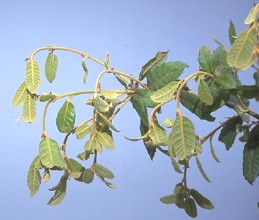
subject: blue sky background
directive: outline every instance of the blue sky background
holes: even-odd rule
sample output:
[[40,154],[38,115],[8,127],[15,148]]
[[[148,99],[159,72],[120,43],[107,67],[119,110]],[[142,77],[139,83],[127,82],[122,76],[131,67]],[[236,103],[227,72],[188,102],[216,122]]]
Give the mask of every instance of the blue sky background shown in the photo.
[[[55,185],[61,175],[53,173],[50,181],[42,185],[39,191],[34,197],[30,198],[26,180],[27,172],[31,162],[37,154],[41,133],[41,118],[43,105],[38,105],[38,113],[36,122],[30,125],[14,121],[21,113],[21,109],[15,109],[11,107],[12,96],[24,78],[25,60],[37,48],[48,45],[66,46],[81,50],[99,59],[103,59],[107,51],[111,53],[110,64],[117,69],[138,76],[142,66],[159,51],[170,50],[169,61],[181,60],[191,66],[185,71],[186,75],[198,70],[197,58],[199,49],[203,44],[214,50],[217,46],[211,37],[214,36],[227,46],[229,46],[227,33],[230,19],[234,21],[238,33],[245,28],[243,22],[254,2],[250,0],[231,0],[207,1],[203,0],[183,1],[156,0],[106,1],[69,0],[60,1],[19,1],[0,1],[1,65],[0,95],[1,101],[1,145],[0,149],[1,161],[0,203],[1,219],[93,219],[97,220],[102,219],[190,219],[184,212],[173,205],[165,205],[160,202],[159,198],[172,192],[174,186],[182,177],[173,171],[169,160],[158,152],[154,161],[150,161],[142,142],[130,142],[124,139],[122,135],[139,136],[138,127],[139,119],[130,107],[121,112],[115,122],[121,133],[115,135],[116,150],[112,152],[105,151],[98,161],[112,170],[116,178],[112,181],[117,187],[116,191],[109,189],[97,179],[90,185],[79,183],[72,180],[68,182],[67,197],[58,207],[52,207],[45,205],[53,193],[47,190]],[[198,219],[216,220],[221,219],[258,219],[259,211],[256,204],[259,200],[259,184],[257,180],[252,188],[242,177],[242,144],[236,142],[230,152],[226,152],[224,145],[215,138],[214,145],[221,162],[217,164],[210,156],[208,142],[204,146],[204,152],[200,159],[212,182],[211,184],[204,181],[195,164],[191,163],[189,185],[197,189],[214,203],[216,209],[209,211],[198,208]],[[40,92],[55,91],[59,93],[73,90],[92,89],[93,82],[85,86],[82,82],[83,75],[80,56],[58,51],[59,65],[56,82],[52,86],[43,81]],[[197,133],[203,136],[218,125],[223,116],[231,116],[232,112],[225,109],[219,113],[220,119],[213,123],[198,120],[186,111],[187,116],[193,118]],[[51,107],[47,122],[47,129],[51,138],[61,142],[63,136],[58,133],[55,124],[56,113],[64,100]],[[83,149],[84,142],[71,138],[68,144],[68,154],[74,156]],[[101,69],[89,63],[90,76],[88,80],[94,79]],[[47,53],[43,52],[36,56],[43,74],[45,60]],[[81,104],[81,109],[77,111],[78,119],[82,119],[87,112],[85,105]],[[175,113],[174,105],[168,105],[164,112],[174,117]],[[119,85],[109,79],[103,86],[111,89]],[[242,77],[247,84],[252,83],[252,71],[247,71],[248,76]],[[84,101],[85,97],[74,102]]]

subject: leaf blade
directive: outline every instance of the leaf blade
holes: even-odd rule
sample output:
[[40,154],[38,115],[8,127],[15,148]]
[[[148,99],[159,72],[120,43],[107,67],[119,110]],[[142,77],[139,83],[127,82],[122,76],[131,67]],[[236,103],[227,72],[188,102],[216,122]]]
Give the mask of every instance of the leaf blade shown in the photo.
[[27,88],[31,93],[35,93],[38,89],[40,85],[40,73],[38,63],[32,59],[29,59],[29,60],[26,65],[25,76],[25,83]]

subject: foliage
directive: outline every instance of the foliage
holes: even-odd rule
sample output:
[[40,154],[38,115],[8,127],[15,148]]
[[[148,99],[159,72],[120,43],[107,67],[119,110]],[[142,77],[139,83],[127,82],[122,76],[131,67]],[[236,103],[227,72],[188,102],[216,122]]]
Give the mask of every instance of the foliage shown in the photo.
[[[125,137],[132,141],[142,140],[151,159],[159,151],[172,161],[172,165],[176,172],[182,175],[182,181],[175,185],[173,193],[165,196],[160,199],[162,203],[173,204],[182,209],[191,217],[197,217],[197,206],[209,210],[214,208],[212,202],[195,189],[189,187],[188,175],[190,159],[194,158],[201,173],[205,180],[211,182],[202,166],[199,156],[202,152],[204,143],[209,140],[210,147],[213,158],[219,162],[213,147],[213,138],[219,131],[218,140],[222,142],[228,151],[233,146],[238,135],[240,141],[244,142],[243,161],[243,174],[248,183],[253,184],[259,174],[259,115],[249,107],[250,101],[259,99],[258,36],[258,19],[259,5],[255,5],[244,22],[250,26],[237,37],[234,22],[230,21],[229,38],[232,48],[228,49],[218,41],[219,45],[213,52],[204,46],[200,47],[198,58],[200,69],[181,80],[180,76],[189,65],[179,61],[167,62],[168,51],[164,52],[159,52],[143,66],[138,78],[114,69],[109,66],[109,54],[101,61],[83,52],[70,48],[54,46],[43,47],[36,50],[26,60],[25,79],[15,93],[12,103],[13,107],[22,106],[22,114],[20,118],[29,123],[35,122],[36,116],[36,102],[45,103],[42,119],[42,131],[38,154],[32,162],[27,175],[27,181],[31,196],[37,192],[41,183],[49,180],[52,172],[63,172],[61,179],[50,191],[54,191],[54,196],[49,200],[48,205],[58,205],[66,195],[67,181],[70,177],[76,181],[88,184],[92,183],[95,177],[99,178],[104,184],[113,189],[114,185],[106,180],[114,179],[114,174],[106,167],[98,162],[98,155],[103,153],[103,148],[114,150],[113,132],[120,132],[112,122],[115,117],[126,104],[130,103],[140,118],[140,137],[136,138]],[[42,51],[49,51],[45,65],[45,76],[50,84],[55,80],[58,68],[58,57],[55,53],[61,50],[81,55],[84,74],[83,83],[85,83],[88,75],[87,61],[92,61],[105,68],[98,76],[93,90],[77,91],[61,94],[55,92],[38,94],[42,77],[39,66],[35,58],[36,54]],[[192,120],[183,114],[182,106],[202,120],[212,122],[217,119],[210,114],[216,111],[220,111],[224,106],[233,110],[234,114],[202,138],[197,134]],[[46,127],[46,118],[48,107],[61,99],[65,99],[56,117],[56,126],[59,132],[65,136],[62,144],[49,137]],[[73,103],[73,99],[80,95],[87,96],[86,105],[93,109],[93,113],[81,122],[75,121],[78,110]],[[75,159],[67,155],[67,140],[72,135],[85,140],[83,149]],[[172,119],[168,117],[162,124],[157,116],[165,104],[176,101],[176,116]],[[123,89],[103,90],[101,79],[106,74],[113,75],[121,85]],[[254,85],[243,85],[239,79],[239,72],[248,69],[255,69],[254,77],[255,81]],[[188,84],[191,79],[197,82],[197,93],[189,88]],[[83,166],[84,161],[93,159],[91,167]]]

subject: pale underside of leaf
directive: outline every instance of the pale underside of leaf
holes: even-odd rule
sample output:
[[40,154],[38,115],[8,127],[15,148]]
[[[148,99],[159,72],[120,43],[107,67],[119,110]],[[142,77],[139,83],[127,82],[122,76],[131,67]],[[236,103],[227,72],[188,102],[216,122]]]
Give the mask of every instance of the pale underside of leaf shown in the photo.
[[175,81],[173,81],[169,83],[165,86],[155,92],[151,97],[151,98],[154,102],[161,103],[167,102],[171,99],[172,99],[173,96],[175,92],[178,87],[178,83]]
[[18,106],[24,102],[26,96],[27,90],[25,82],[23,82],[19,87],[16,92],[14,96],[12,101],[12,105],[13,107],[17,107]]
[[176,119],[176,120],[174,124],[173,130],[171,134],[172,141],[172,145],[174,149],[175,155],[177,156],[179,160],[184,160],[190,156],[194,155],[195,147],[195,140],[196,136],[193,124],[192,123],[189,119],[183,116],[179,115]]
[[244,30],[238,37],[235,41],[230,50],[228,54],[227,59],[229,65],[238,69],[243,69],[249,67],[246,65],[248,65],[251,59],[252,54],[255,44],[255,34],[253,30],[249,29],[248,30]]
[[39,67],[37,62],[31,59],[30,59],[27,64],[26,66],[25,77],[25,83],[27,87],[27,88],[31,93],[35,93],[38,89],[40,85],[40,74]]
[[23,118],[25,122],[30,123],[34,122],[36,118],[36,103],[35,101],[30,94],[27,93],[27,94],[24,101],[23,108]]

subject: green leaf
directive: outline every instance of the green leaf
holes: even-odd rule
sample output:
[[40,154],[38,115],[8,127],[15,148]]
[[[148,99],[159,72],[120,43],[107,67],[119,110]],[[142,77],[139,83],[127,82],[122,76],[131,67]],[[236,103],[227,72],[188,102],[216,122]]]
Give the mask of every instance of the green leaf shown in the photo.
[[216,162],[220,162],[220,161],[217,156],[214,149],[212,141],[212,137],[211,136],[209,140],[210,142],[210,150],[213,157]]
[[210,105],[212,105],[214,100],[213,99],[212,95],[210,94],[210,90],[208,84],[202,79],[199,80],[198,93],[199,97],[203,103]]
[[231,46],[234,42],[236,38],[236,32],[234,24],[230,19],[230,24],[228,32],[229,40],[231,44]]
[[39,67],[37,62],[31,59],[30,58],[26,65],[25,76],[25,83],[27,88],[31,93],[35,93],[38,89],[40,85],[40,74]]
[[25,122],[30,123],[34,122],[36,118],[36,104],[34,99],[28,92],[27,95],[26,94],[23,106],[23,115],[22,115]]
[[89,169],[85,169],[83,173],[83,177],[81,178],[83,178],[83,182],[87,183],[87,184],[91,183],[94,179],[94,172],[92,170],[88,168]]
[[181,191],[180,193],[171,194],[160,198],[160,201],[165,204],[169,204],[178,203],[182,201],[184,197],[184,195]]
[[66,160],[67,166],[67,167],[70,173],[69,174],[74,178],[79,178],[82,174],[85,168],[78,162],[75,160],[71,158],[69,158]]
[[109,109],[109,104],[104,100],[100,98],[93,98],[92,101],[95,107],[99,112],[103,112],[103,113],[108,111]]
[[212,59],[212,55],[211,51],[207,48],[208,47],[202,46],[199,51],[198,62],[199,60],[200,67],[202,71],[209,72],[209,73],[213,72]]
[[92,125],[88,125],[87,123],[83,123],[81,124],[77,127],[75,131],[75,136],[76,134],[77,139],[82,139],[90,133],[92,128]]
[[139,88],[135,89],[135,96],[134,94],[135,98],[137,96],[139,101],[142,102],[144,107],[148,107],[153,108],[156,106],[157,106],[158,102],[157,104],[151,97],[153,96],[154,92],[148,89],[137,89]]
[[151,97],[151,99],[155,102],[159,103],[163,103],[167,102],[172,98],[175,93],[175,92],[179,86],[179,85],[176,81],[172,81],[160,89],[159,89],[155,92],[154,93]]
[[114,73],[115,76],[118,81],[127,89],[129,87],[127,86],[131,84],[131,83],[127,78],[119,74]]
[[167,144],[167,137],[166,132],[163,127],[161,127],[156,119],[154,119],[154,122],[152,127],[151,127],[149,135],[152,141],[153,145],[162,146],[166,146]]
[[210,183],[211,182],[209,178],[205,172],[199,159],[197,155],[196,154],[195,160],[196,158],[197,167],[198,165],[199,170],[206,181]]
[[[183,194],[185,193],[185,189],[182,183],[178,183],[177,185],[176,183],[174,190],[174,194],[183,193]],[[184,197],[178,202],[174,204],[179,208],[184,209],[185,204],[184,203]]]
[[27,90],[25,82],[23,82],[19,87],[16,92],[13,98],[12,102],[12,106],[15,107],[19,106],[20,105],[24,102],[27,92]]
[[153,91],[158,91],[156,90],[160,89],[169,83],[173,81],[177,81],[179,77],[183,72],[186,67],[188,67],[188,65],[179,61],[174,62],[164,63],[159,66],[147,74],[147,82],[149,89]]
[[57,205],[61,202],[62,202],[66,194],[67,181],[68,177],[65,173],[61,178],[58,184],[54,187],[48,190],[53,191],[55,190],[54,196],[49,200],[48,205],[53,205],[53,206]]
[[231,90],[231,93],[235,95],[238,95],[245,99],[251,99],[256,98],[259,93],[259,86],[253,85],[240,85],[242,86],[237,86],[236,88]]
[[259,5],[257,4],[256,3],[255,7],[252,8],[249,13],[246,19],[245,20],[245,24],[250,24],[254,22],[257,17],[258,13]]
[[194,127],[191,121],[187,118],[181,115],[178,115],[175,121],[171,135],[172,135],[172,144],[174,147],[174,151],[179,160],[184,160],[190,156],[194,155],[195,146],[195,142],[196,136]]
[[46,59],[45,66],[45,74],[47,79],[50,83],[53,82],[56,76],[57,69],[58,65],[58,59],[57,57],[53,52],[52,50],[48,55]]
[[27,176],[27,184],[30,191],[30,195],[32,196],[35,195],[39,188],[41,183],[41,177],[40,173],[38,169],[42,167],[41,162],[39,156],[37,156],[32,162],[29,169]]
[[95,163],[94,163],[92,167],[94,173],[104,178],[112,179],[114,178],[114,174],[107,168],[99,164]]
[[143,66],[141,71],[139,75],[139,80],[143,80],[145,77],[147,73],[153,70],[158,66],[159,66],[165,62],[167,58],[168,52],[170,51],[165,51],[167,52],[158,52],[155,56],[155,57],[150,60]]
[[251,131],[249,134],[248,140],[244,147],[243,154],[243,175],[246,180],[252,185],[259,174],[259,129],[259,125],[256,125]]
[[256,71],[253,76],[253,77],[255,81],[255,85],[259,87],[259,72],[257,71]]
[[105,132],[97,132],[96,139],[99,143],[100,145],[104,146],[109,150],[113,150],[114,148],[114,142],[112,137],[109,133]]
[[255,45],[255,35],[254,31],[251,30],[253,29],[247,29],[249,30],[244,30],[238,37],[235,41],[230,50],[227,57],[227,61],[229,65],[236,68],[237,69],[244,69],[248,68],[251,64],[251,62],[250,62]]
[[189,216],[193,218],[197,217],[197,209],[195,201],[191,198],[187,198],[185,201],[184,206],[185,211]]
[[59,168],[63,169],[66,167],[65,162],[62,156],[61,155],[59,147],[57,142],[47,137],[42,139],[39,145],[39,156],[41,160],[41,163],[47,168],[52,168],[55,166],[59,167]]
[[56,96],[54,94],[50,93],[44,93],[40,95],[38,99],[39,99],[40,102],[47,102],[55,98]]
[[234,78],[230,76],[226,75],[218,75],[215,80],[215,83],[222,87],[224,89],[229,90],[227,89],[232,89],[236,88],[236,82]]
[[234,117],[228,120],[221,130],[220,134],[219,135],[218,140],[225,144],[226,150],[229,150],[232,146],[235,140],[237,134],[236,131],[236,125],[238,124],[242,124],[242,120],[241,117],[237,116]]
[[195,189],[191,189],[190,192],[191,195],[199,206],[205,209],[211,210],[209,209],[214,209],[214,206],[209,199],[208,199],[202,195],[196,190]]
[[86,83],[86,81],[88,74],[88,69],[86,65],[86,61],[84,59],[82,62],[82,66],[85,73],[83,77],[83,82]]
[[180,100],[181,104],[186,107],[186,108],[197,116],[201,119],[204,119],[208,121],[214,121],[215,119],[211,114],[212,110],[207,107],[206,104],[202,103],[198,95],[190,91],[181,90]]
[[72,132],[72,131],[74,127],[75,119],[76,115],[74,105],[69,101],[65,101],[61,108],[60,109],[57,115],[56,122],[56,123],[58,130],[62,133],[68,133]]

